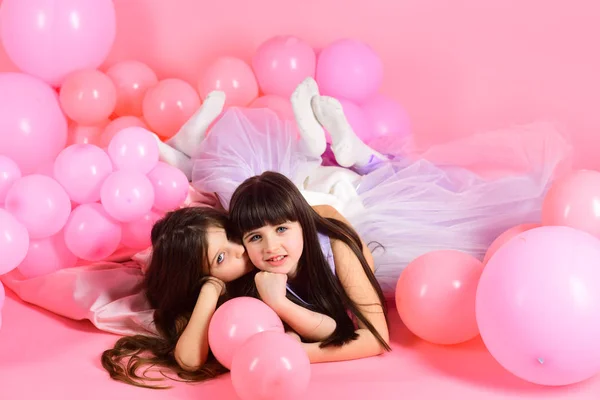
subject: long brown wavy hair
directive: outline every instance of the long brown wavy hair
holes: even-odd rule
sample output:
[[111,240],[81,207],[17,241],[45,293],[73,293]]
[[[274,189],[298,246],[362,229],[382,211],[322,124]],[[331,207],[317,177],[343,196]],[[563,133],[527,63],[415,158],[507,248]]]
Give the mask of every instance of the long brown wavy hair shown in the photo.
[[[165,378],[190,382],[202,381],[213,378],[228,371],[210,353],[206,362],[199,370],[192,372],[182,369],[175,360],[174,351],[178,340],[191,316],[202,286],[209,277],[202,266],[209,266],[208,255],[207,229],[217,227],[228,230],[228,215],[221,211],[205,207],[190,207],[176,210],[168,213],[154,225],[151,232],[152,256],[142,284],[149,304],[154,311],[154,323],[159,335],[155,337],[138,335],[120,338],[112,349],[105,350],[101,357],[102,366],[109,372],[112,379],[140,387],[163,389],[169,386],[150,386],[147,381],[159,381]],[[234,282],[227,284],[226,292],[219,301],[219,305],[230,298],[242,295],[248,291],[255,292],[249,278],[241,278]],[[162,377],[150,377],[147,373],[157,366]],[[174,373],[179,379],[173,378]]]
[[320,217],[306,201],[296,186],[282,174],[269,171],[257,176],[249,178],[237,188],[232,197],[230,205],[230,217],[233,228],[240,237],[249,232],[267,225],[277,225],[287,222],[299,222],[303,232],[304,247],[294,279],[289,281],[290,286],[308,305],[300,302],[288,293],[288,298],[298,304],[310,308],[314,311],[330,316],[336,321],[336,328],[330,337],[321,343],[321,347],[330,346],[340,346],[357,338],[354,323],[348,311],[364,324],[384,348],[389,351],[390,347],[353,301],[348,296],[331,269],[320,247],[318,233],[343,242],[349,247],[359,260],[371,284],[376,291],[382,306],[382,312],[388,317],[382,290],[364,256],[361,239],[353,228],[338,220]]

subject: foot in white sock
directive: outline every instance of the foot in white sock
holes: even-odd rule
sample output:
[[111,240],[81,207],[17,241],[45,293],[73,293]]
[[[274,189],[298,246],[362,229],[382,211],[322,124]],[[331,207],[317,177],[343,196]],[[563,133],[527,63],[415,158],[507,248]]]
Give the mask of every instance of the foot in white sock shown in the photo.
[[317,82],[311,77],[307,78],[296,88],[291,97],[292,107],[301,137],[302,145],[307,155],[318,157],[324,153],[326,148],[326,140],[324,131],[321,125],[315,117],[311,104],[311,100],[319,95]]
[[212,122],[220,115],[223,110],[226,96],[224,92],[220,91],[213,91],[208,94],[201,106],[180,129],[174,136],[167,141],[168,145],[191,157],[196,149],[204,139],[207,131]]
[[185,174],[189,181],[191,181],[192,169],[193,164],[191,159],[185,154],[181,152],[167,144],[161,141],[159,137],[155,133],[154,136],[157,142],[159,150],[159,156],[160,160],[170,165],[179,169]]

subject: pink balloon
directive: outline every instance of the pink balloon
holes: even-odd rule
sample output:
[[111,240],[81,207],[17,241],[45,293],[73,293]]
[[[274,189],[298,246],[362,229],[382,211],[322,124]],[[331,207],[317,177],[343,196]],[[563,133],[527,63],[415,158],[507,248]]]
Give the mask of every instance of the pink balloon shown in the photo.
[[115,135],[122,130],[126,128],[133,127],[139,127],[148,130],[148,126],[146,125],[144,121],[137,117],[131,116],[124,116],[115,119],[108,124],[104,129],[100,137],[99,142],[99,146],[104,147],[108,147],[108,146]]
[[294,36],[275,36],[262,43],[258,48],[252,60],[252,66],[262,92],[268,95],[275,95],[289,98],[298,85],[306,78],[315,76],[316,64],[316,55],[312,47],[306,42]]
[[8,157],[0,155],[0,205],[4,204],[5,198],[8,191],[16,181],[20,179],[22,175],[20,170],[17,164],[13,160]]
[[88,144],[76,144],[65,148],[58,156],[54,164],[54,177],[63,187],[69,196],[71,200],[77,203],[90,203],[100,201],[100,190],[104,181],[113,170],[111,159],[105,151],[96,146]]
[[7,193],[5,201],[5,208],[21,222],[27,229],[31,239],[38,239],[54,235],[64,227],[71,211],[71,203],[68,195],[64,188],[55,180],[47,176],[36,174],[23,177],[14,183]]
[[170,211],[181,206],[187,197],[189,186],[189,182],[185,174],[176,168],[163,162],[158,162],[157,166],[148,173],[148,177],[154,189],[154,208],[163,211]]
[[149,88],[153,87],[159,82],[156,73],[147,65],[142,62],[131,60],[116,63],[109,68],[106,73],[113,81],[117,90],[117,101],[115,109],[115,114],[121,116],[142,116],[143,111],[142,106],[144,97]]
[[546,195],[542,207],[542,225],[554,225],[569,226],[589,233],[600,238],[600,214],[598,207],[600,200],[600,172],[591,170],[577,170],[560,178],[554,182]]
[[159,160],[159,151],[155,136],[149,131],[143,128],[137,127],[130,127],[119,131],[113,138],[109,144],[107,151],[116,168],[121,170],[136,171],[145,174],[155,168]]
[[381,85],[383,77],[383,62],[371,47],[362,42],[350,39],[341,39],[331,44],[322,50],[319,55],[316,72],[316,78],[322,94],[338,98],[344,98],[360,104],[376,94]]
[[361,107],[366,117],[371,138],[383,136],[394,136],[406,140],[410,135],[410,123],[409,118],[406,112],[399,103],[388,97],[382,94],[378,94],[365,102]]
[[0,36],[7,54],[13,63],[22,71],[40,78],[54,86],[59,86],[68,74],[77,70],[100,67],[111,50],[116,34],[116,18],[113,0],[91,0],[87,1],[75,0],[4,0],[0,9]]
[[105,259],[117,250],[121,240],[121,225],[109,216],[100,204],[96,203],[88,203],[79,206],[73,210],[64,230],[65,243],[67,247],[73,254],[82,259],[89,261],[99,261]]
[[199,81],[198,86],[201,97],[204,98],[212,91],[217,90],[225,92],[226,96],[225,106],[246,106],[258,96],[258,84],[251,68],[248,64],[239,58],[229,57],[221,57],[212,63]]
[[135,171],[120,170],[112,173],[107,177],[102,185],[100,194],[103,207],[112,218],[122,222],[129,222],[137,220],[141,218],[152,209],[154,201],[155,195],[153,187],[147,176],[139,172]]
[[[57,94],[52,88],[41,81],[28,75],[17,73],[0,73],[0,155],[8,156],[16,162],[23,174],[31,174],[42,164],[53,161],[58,154],[65,146],[67,139],[67,121],[59,105]],[[4,2],[2,8],[6,7]]]
[[233,357],[236,352],[244,342],[253,335],[265,331],[272,331],[284,333],[283,324],[277,314],[268,306],[258,299],[247,297],[237,297],[226,302],[216,310],[210,322],[208,336],[210,348],[219,362],[227,368],[231,369]]
[[117,96],[115,85],[109,77],[100,71],[92,69],[87,69],[74,72],[66,77],[60,89],[60,102],[63,110],[69,118],[83,125],[94,125],[106,120],[113,112],[115,108]]
[[0,208],[0,255],[0,275],[10,272],[20,264],[26,256],[29,244],[29,235],[26,227],[7,211]]
[[521,224],[513,227],[504,232],[495,239],[489,247],[486,253],[483,262],[485,265],[489,260],[498,250],[500,248],[514,237],[522,233],[532,229],[540,227],[542,225],[535,223],[529,223],[527,224]]
[[476,307],[477,320],[483,341],[492,355],[502,366],[515,375],[527,381],[543,385],[567,385],[586,380],[600,371],[600,269],[597,264],[600,259],[600,240],[584,232],[568,227],[541,227],[519,234],[498,250],[485,267],[477,290]]
[[249,106],[251,108],[265,108],[269,109],[273,111],[277,114],[279,118],[285,121],[295,121],[295,118],[290,100],[279,96],[273,95],[265,95],[258,98],[251,102]]
[[448,345],[462,343],[474,338],[478,335],[478,330],[475,313],[475,297],[479,278],[483,270],[483,263],[468,254],[453,250],[441,250],[427,253],[413,260],[401,274],[396,287],[396,308],[403,322],[412,333],[425,340],[433,343]]
[[0,310],[3,308],[5,300],[5,290],[2,283],[0,281]]
[[179,79],[166,79],[161,81],[156,85],[148,90],[143,100],[143,115],[145,120],[153,131],[164,138],[168,138],[174,135],[181,127],[197,110],[201,104],[199,95],[193,87],[188,83]]
[[78,144],[88,144],[99,145],[100,143],[101,135],[105,128],[109,124],[110,120],[105,120],[95,125],[87,126],[78,124],[74,122],[69,125],[68,134],[68,138],[67,145]]
[[[351,101],[343,99],[339,99],[348,122],[358,137],[363,141],[367,141],[371,139],[371,134],[366,116],[363,110],[356,104]],[[327,141],[331,143],[330,135],[329,132],[326,132]]]
[[21,262],[17,268],[26,278],[32,278],[48,274],[64,268],[70,268],[76,265],[77,258],[66,246],[63,232],[62,231],[52,236],[41,239],[35,239],[30,241],[29,248],[25,259]]
[[153,210],[147,213],[140,219],[130,222],[122,224],[122,244],[133,249],[145,249],[151,246],[151,231],[154,225],[164,214]]
[[231,377],[233,386],[238,396],[243,400],[261,400],[298,399],[303,398],[310,382],[311,368],[309,359],[305,351],[299,342],[284,333],[273,331],[268,331],[255,334],[246,341],[237,351],[234,356],[231,369]]

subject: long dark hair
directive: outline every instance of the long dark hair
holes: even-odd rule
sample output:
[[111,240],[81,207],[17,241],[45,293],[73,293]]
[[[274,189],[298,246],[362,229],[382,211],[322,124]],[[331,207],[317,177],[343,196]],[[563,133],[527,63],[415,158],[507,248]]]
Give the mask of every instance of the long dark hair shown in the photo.
[[329,338],[322,342],[321,346],[340,346],[357,338],[354,323],[348,311],[366,326],[386,350],[390,350],[389,345],[349,297],[332,271],[320,247],[317,233],[322,233],[331,238],[344,242],[353,252],[360,262],[371,284],[376,291],[382,306],[382,312],[387,316],[384,297],[380,286],[366,260],[363,253],[362,243],[357,233],[348,225],[340,221],[319,216],[310,206],[293,183],[283,175],[269,171],[248,179],[237,188],[232,197],[230,209],[230,218],[237,235],[241,237],[246,233],[266,225],[278,225],[289,221],[300,223],[303,232],[304,248],[298,266],[296,275],[290,283],[296,293],[306,301],[308,305],[300,303],[294,296],[289,296],[290,300],[321,313],[328,315],[336,321],[336,329]]
[[[228,225],[227,213],[206,207],[191,207],[176,210],[168,213],[154,225],[151,232],[152,256],[142,284],[149,304],[154,311],[154,324],[160,336],[154,337],[139,335],[124,337],[118,340],[113,348],[103,352],[101,359],[103,367],[108,371],[112,379],[142,387],[161,389],[166,386],[150,386],[144,381],[154,381],[163,379],[147,376],[148,368],[159,367],[163,377],[174,379],[164,373],[164,368],[172,371],[183,381],[201,381],[213,378],[227,371],[225,367],[219,364],[211,353],[205,364],[199,370],[192,372],[183,370],[175,360],[174,351],[178,340],[191,316],[202,286],[209,277],[201,266],[209,266],[208,255],[207,229],[217,227],[226,229]],[[227,292],[220,300],[219,304],[231,297],[243,294],[247,287],[247,279],[242,279],[227,285]],[[138,374],[143,367],[144,373]]]

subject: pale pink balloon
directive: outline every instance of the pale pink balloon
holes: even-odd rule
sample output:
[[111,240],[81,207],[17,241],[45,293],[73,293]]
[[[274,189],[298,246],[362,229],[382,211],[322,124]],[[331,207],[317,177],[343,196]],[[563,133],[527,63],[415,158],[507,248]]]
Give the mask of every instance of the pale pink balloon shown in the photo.
[[71,199],[78,204],[96,202],[100,200],[100,190],[105,179],[110,175],[113,170],[111,159],[105,151],[95,145],[87,144],[75,144],[64,149],[58,156],[54,164],[54,177],[63,187]]
[[65,227],[64,232],[66,246],[73,254],[82,259],[89,261],[99,261],[105,259],[118,249],[121,239],[121,226],[118,222],[111,218],[103,208],[101,204],[95,203],[83,204],[74,209]]
[[371,139],[382,136],[393,136],[402,140],[407,140],[411,133],[410,121],[408,115],[402,106],[396,101],[382,94],[377,94],[361,105],[361,109],[365,114]]
[[133,249],[145,249],[151,246],[151,231],[156,221],[158,221],[165,214],[152,210],[139,219],[131,222],[122,224],[122,244]]
[[568,227],[551,226],[533,229],[520,234],[501,247],[489,261],[482,274],[477,291],[476,304],[476,315],[482,339],[492,356],[506,369],[522,379],[538,384],[555,386],[573,384],[587,379],[600,372],[600,271],[597,264],[600,259],[600,240],[585,232]]
[[147,65],[139,61],[131,60],[127,60],[112,65],[105,73],[111,78],[115,85],[117,90],[117,101],[115,109],[115,114],[119,116],[141,116],[143,112],[142,105],[144,97],[148,89],[154,86],[159,82],[156,73]]
[[154,189],[154,208],[163,211],[170,211],[179,207],[183,204],[188,194],[189,182],[185,174],[176,168],[163,162],[159,162],[155,168],[148,173],[148,177]]
[[40,78],[52,85],[58,87],[69,73],[79,70],[99,67],[108,55],[113,45],[116,34],[116,19],[115,8],[112,0],[91,0],[87,1],[75,0],[4,0],[0,9],[0,36],[6,52],[13,63],[24,72]]
[[483,263],[486,264],[489,260],[498,250],[500,248],[514,237],[522,233],[532,229],[540,227],[541,225],[537,223],[528,223],[526,224],[521,224],[513,227],[507,230],[497,237],[492,243],[489,247],[484,257]]
[[[36,78],[20,73],[0,73],[0,154],[9,157],[15,161],[23,174],[33,173],[42,164],[53,161],[60,151],[65,147],[67,140],[67,121],[60,107],[57,94],[51,87]],[[2,3],[3,9],[6,3]]]
[[117,132],[109,144],[107,152],[116,168],[120,170],[135,171],[145,174],[155,168],[159,160],[159,151],[156,137],[149,131],[143,128],[137,127],[128,127]]
[[251,102],[249,106],[251,108],[265,108],[269,109],[273,111],[277,114],[279,118],[285,121],[294,121],[295,119],[294,114],[290,100],[280,96],[272,95],[265,95],[258,98]]
[[5,200],[5,208],[21,222],[27,229],[31,239],[37,239],[47,237],[58,233],[65,225],[71,211],[71,204],[70,199],[66,191],[55,179],[39,174],[34,174],[23,177],[14,183],[7,193]]
[[29,245],[29,235],[26,227],[14,217],[11,213],[4,209],[0,208],[0,275],[10,272],[20,264],[26,256]]
[[16,181],[20,179],[22,175],[20,170],[17,164],[11,158],[4,156],[0,155],[0,205],[4,204],[4,201],[7,193],[10,188]]
[[144,121],[137,117],[131,116],[122,116],[124,117],[119,117],[110,122],[104,129],[100,137],[98,145],[104,148],[108,146],[115,135],[120,131],[126,128],[133,127],[138,127],[148,129],[148,127]]
[[3,285],[0,281],[0,310],[3,308],[5,300],[5,290]]
[[201,103],[200,98],[196,90],[188,83],[180,79],[166,79],[161,81],[156,85],[148,90],[143,100],[143,115],[144,119],[152,130],[160,136],[164,138],[168,138],[174,135],[181,127],[199,108]]
[[252,60],[252,66],[261,90],[264,94],[281,96],[288,99],[299,84],[306,78],[315,76],[316,64],[316,54],[312,47],[305,41],[293,36],[282,35],[273,37],[262,43],[258,48]]
[[239,297],[229,300],[217,309],[210,321],[208,336],[210,347],[217,360],[225,367],[231,369],[233,356],[243,343],[256,333],[267,331],[272,331],[284,333],[283,323],[275,312],[268,306],[260,300],[249,297]]
[[104,208],[111,217],[121,222],[131,222],[141,218],[153,208],[155,194],[153,187],[147,176],[137,171],[119,170],[110,174],[105,180],[101,188],[101,202]]
[[263,400],[298,399],[305,398],[306,391],[310,382],[311,372],[310,359],[300,343],[285,333],[270,331],[254,334],[238,349],[234,356],[231,369],[231,378],[233,386],[238,396],[243,400]]
[[97,124],[107,119],[113,112],[115,108],[117,92],[114,84],[110,78],[105,74],[97,70],[89,69],[75,72],[67,76],[60,89],[60,101],[62,109],[68,117],[80,124],[85,125],[92,125]]
[[199,92],[203,100],[212,91],[217,90],[225,92],[226,96],[225,106],[246,106],[258,96],[258,84],[251,68],[246,62],[238,58],[232,57],[221,57],[214,61],[207,69],[199,81],[198,86]]
[[76,265],[77,258],[66,246],[63,232],[62,231],[52,236],[41,239],[31,239],[28,251],[25,259],[21,262],[17,268],[26,278],[32,278],[48,274],[64,268],[70,268]]
[[441,250],[427,253],[413,260],[401,274],[396,287],[396,308],[403,322],[409,330],[417,336],[432,343],[447,345],[462,343],[474,338],[479,334],[475,314],[475,297],[479,278],[483,270],[483,263],[468,254],[453,250]]
[[110,120],[104,120],[98,124],[90,126],[81,125],[73,122],[69,125],[68,134],[68,138],[67,145],[76,144],[88,144],[99,145],[102,133],[107,125],[110,123]]

